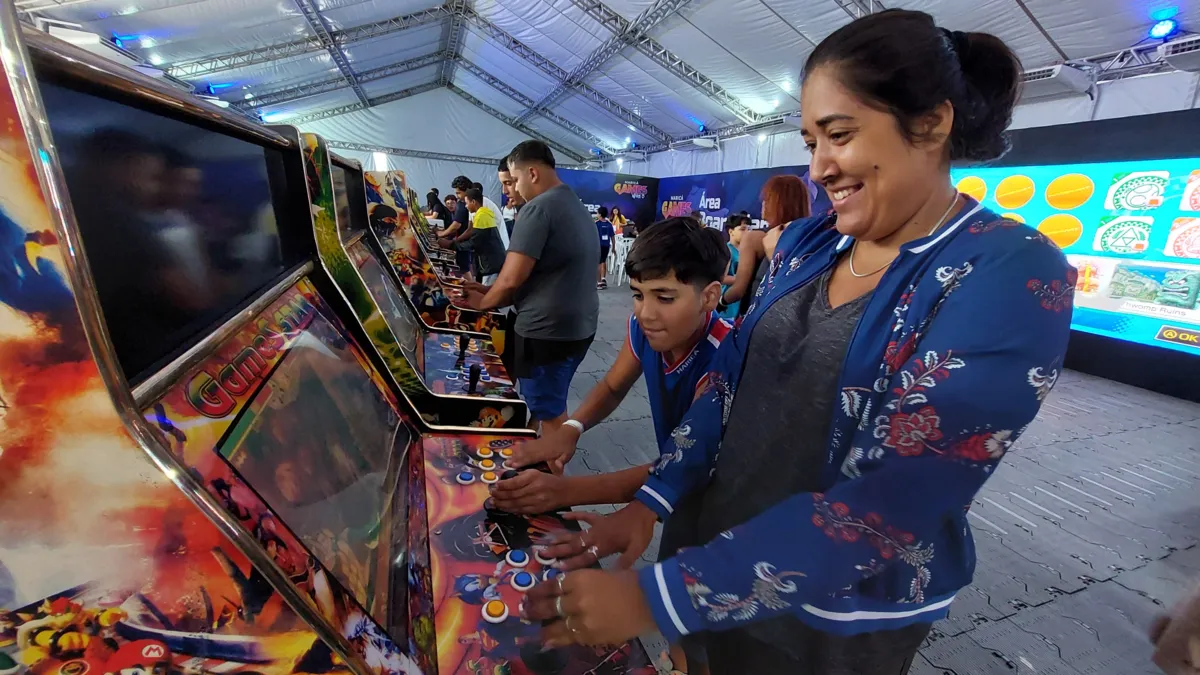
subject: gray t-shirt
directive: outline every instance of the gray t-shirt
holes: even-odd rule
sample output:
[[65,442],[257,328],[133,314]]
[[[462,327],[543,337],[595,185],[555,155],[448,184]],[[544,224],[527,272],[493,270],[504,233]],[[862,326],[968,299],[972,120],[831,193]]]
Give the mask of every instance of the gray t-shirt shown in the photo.
[[545,340],[564,341],[585,339],[594,335],[597,327],[599,305],[596,284],[596,270],[599,257],[599,244],[593,219],[575,192],[564,184],[550,189],[530,201],[520,210],[509,244],[509,251],[524,254],[537,260],[529,278],[517,291],[514,303],[518,312],[515,328],[521,336]]

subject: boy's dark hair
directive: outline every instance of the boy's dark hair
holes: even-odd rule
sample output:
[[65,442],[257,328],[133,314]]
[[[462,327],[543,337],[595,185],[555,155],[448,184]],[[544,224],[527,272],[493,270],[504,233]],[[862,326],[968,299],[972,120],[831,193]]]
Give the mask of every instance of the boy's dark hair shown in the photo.
[[657,222],[639,233],[627,257],[625,269],[629,278],[639,281],[663,278],[673,272],[676,278],[682,283],[691,283],[700,289],[722,279],[729,262],[730,254],[721,236],[716,230],[704,227],[689,217],[676,217]]
[[452,200],[456,202],[458,201],[457,195],[453,194],[448,194],[444,199],[444,201],[450,201]]
[[483,190],[483,186],[480,182],[475,182],[472,184],[472,188],[475,189],[482,191]]
[[461,175],[452,180],[452,189],[465,191],[470,189],[473,185],[473,181],[465,176]]
[[466,200],[481,204],[483,203],[483,193],[481,189],[473,187],[466,191]]
[[553,153],[548,145],[542,141],[530,140],[521,143],[514,147],[507,159],[508,166],[518,163],[541,163],[553,169],[556,165]]
[[599,206],[597,210],[597,214],[603,219],[607,218],[609,214],[608,208],[604,206]]
[[509,172],[508,163],[508,158],[504,157],[499,160],[498,172],[503,173]]

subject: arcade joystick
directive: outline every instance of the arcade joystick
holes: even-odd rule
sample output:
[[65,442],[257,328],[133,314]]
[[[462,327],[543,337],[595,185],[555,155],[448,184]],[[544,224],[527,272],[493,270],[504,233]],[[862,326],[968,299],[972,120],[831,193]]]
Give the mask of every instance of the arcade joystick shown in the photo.
[[511,469],[509,469],[502,472],[500,476],[501,480],[506,480],[517,477],[520,473],[516,471]]
[[470,338],[468,335],[460,335],[458,341],[458,357],[460,360],[465,359],[465,354],[469,346]]
[[470,368],[469,382],[468,389],[468,393],[473,395],[477,393],[477,387],[481,376],[482,370],[479,364],[473,364]]
[[503,622],[509,617],[509,611],[505,603],[499,600],[490,600],[483,605],[481,612],[483,619],[488,622],[494,624],[498,624]]

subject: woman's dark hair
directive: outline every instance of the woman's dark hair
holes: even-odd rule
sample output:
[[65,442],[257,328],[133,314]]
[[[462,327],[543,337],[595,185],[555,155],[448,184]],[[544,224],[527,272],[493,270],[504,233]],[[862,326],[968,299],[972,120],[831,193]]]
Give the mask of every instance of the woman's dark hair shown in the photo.
[[890,9],[856,19],[825,38],[809,56],[804,69],[805,77],[823,65],[835,68],[842,85],[872,107],[894,115],[903,133],[911,141],[920,140],[919,120],[948,99],[954,108],[954,119],[948,140],[950,160],[991,161],[1008,151],[1007,129],[1018,97],[1022,67],[1015,53],[998,37],[985,33],[950,31],[938,28],[930,14],[917,11]]
[[427,209],[434,210],[441,205],[441,201],[439,200],[437,191],[434,189],[427,193]]
[[609,216],[609,211],[607,207],[603,206],[599,206],[597,210],[597,214],[599,215],[601,219],[605,219]]
[[478,190],[482,192],[483,188],[482,184],[478,182],[474,182],[473,184],[472,182],[472,188]]
[[808,188],[804,181],[796,175],[784,174],[773,176],[768,179],[761,192],[763,207],[762,219],[773,227],[787,224],[801,218],[807,218],[811,213]]
[[612,213],[615,215],[616,214],[621,214],[620,207],[615,205],[612,209]]
[[638,234],[626,260],[625,269],[629,278],[639,281],[664,278],[673,272],[679,282],[702,288],[722,279],[729,262],[730,254],[720,233],[697,223],[691,217],[676,217],[657,222]]

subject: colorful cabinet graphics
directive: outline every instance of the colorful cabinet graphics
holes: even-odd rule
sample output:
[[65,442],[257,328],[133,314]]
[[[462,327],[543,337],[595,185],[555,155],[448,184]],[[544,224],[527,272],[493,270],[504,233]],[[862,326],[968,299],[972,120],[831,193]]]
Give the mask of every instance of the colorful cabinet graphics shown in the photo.
[[1186,340],[1166,339],[1162,336],[1200,331],[1200,158],[1149,161],[955,170],[956,186],[1005,216],[1026,223],[1061,247],[1079,272],[1072,328],[1115,338],[1200,355],[1200,345]]

